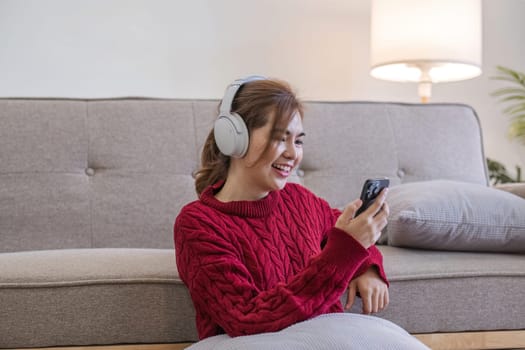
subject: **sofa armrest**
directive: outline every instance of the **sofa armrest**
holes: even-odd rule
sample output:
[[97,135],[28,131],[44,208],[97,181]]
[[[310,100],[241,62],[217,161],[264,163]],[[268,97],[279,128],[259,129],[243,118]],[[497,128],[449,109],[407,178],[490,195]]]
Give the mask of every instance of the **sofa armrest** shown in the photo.
[[522,182],[518,183],[512,183],[498,184],[493,187],[501,190],[512,193],[525,199],[525,182]]

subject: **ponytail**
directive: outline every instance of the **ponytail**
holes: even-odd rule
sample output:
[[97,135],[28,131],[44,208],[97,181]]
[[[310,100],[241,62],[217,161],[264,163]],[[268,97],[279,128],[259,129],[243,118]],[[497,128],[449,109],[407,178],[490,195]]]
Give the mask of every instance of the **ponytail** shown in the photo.
[[201,168],[194,173],[195,181],[195,188],[198,195],[199,195],[203,192],[205,188],[221,180],[225,180],[229,169],[230,157],[226,156],[220,152],[215,141],[213,129],[212,128],[205,142],[201,155]]

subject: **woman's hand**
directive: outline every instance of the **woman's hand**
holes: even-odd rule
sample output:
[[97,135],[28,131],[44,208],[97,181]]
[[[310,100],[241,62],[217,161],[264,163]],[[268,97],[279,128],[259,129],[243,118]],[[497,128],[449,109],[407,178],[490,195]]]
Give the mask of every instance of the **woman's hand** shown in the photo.
[[379,312],[386,308],[389,302],[389,294],[387,285],[380,277],[375,267],[370,267],[366,272],[351,281],[349,285],[348,297],[345,309],[346,310],[350,309],[354,302],[357,292],[359,292],[362,300],[362,312],[365,314],[369,314]]
[[356,217],[354,218],[355,213],[362,204],[362,201],[358,199],[349,204],[341,214],[336,222],[335,227],[344,231],[358,241],[363,247],[368,248],[374,244],[379,239],[382,229],[386,226],[389,213],[389,207],[385,201],[388,190],[386,187],[369,208]]

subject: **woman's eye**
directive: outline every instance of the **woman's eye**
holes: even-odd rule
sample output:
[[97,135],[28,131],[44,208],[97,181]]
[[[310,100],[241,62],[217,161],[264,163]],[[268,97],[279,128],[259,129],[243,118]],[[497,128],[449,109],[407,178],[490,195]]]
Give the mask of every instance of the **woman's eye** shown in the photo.
[[305,142],[301,139],[299,139],[295,141],[296,145],[302,146],[304,143]]

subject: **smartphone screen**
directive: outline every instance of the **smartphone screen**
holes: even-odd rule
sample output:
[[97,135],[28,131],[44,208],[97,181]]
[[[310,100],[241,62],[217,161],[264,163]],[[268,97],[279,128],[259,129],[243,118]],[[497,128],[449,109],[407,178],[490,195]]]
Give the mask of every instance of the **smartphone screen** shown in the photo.
[[373,179],[367,179],[364,184],[362,189],[360,198],[363,203],[361,207],[358,210],[355,215],[356,216],[360,214],[368,208],[374,201],[379,194],[380,194],[383,189],[389,186],[389,178],[375,178]]

